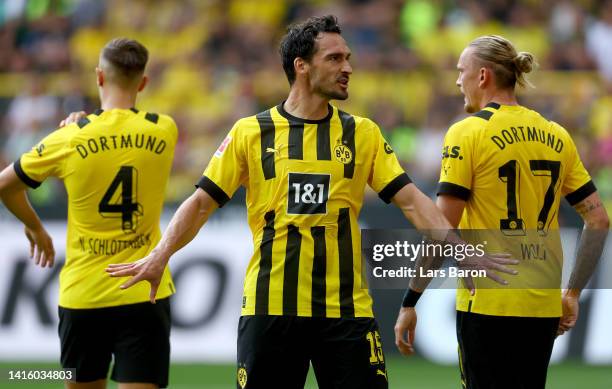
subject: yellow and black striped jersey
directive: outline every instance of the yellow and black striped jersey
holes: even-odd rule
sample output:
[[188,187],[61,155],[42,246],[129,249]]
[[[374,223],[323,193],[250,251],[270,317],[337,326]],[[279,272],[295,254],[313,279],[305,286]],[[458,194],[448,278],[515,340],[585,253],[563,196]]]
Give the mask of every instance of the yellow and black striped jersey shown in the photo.
[[366,285],[362,285],[360,232],[357,220],[363,202],[366,183],[371,186],[386,203],[410,180],[399,164],[392,149],[382,136],[378,126],[370,120],[345,113],[330,105],[327,117],[321,120],[302,120],[287,113],[281,104],[262,113],[239,120],[231,130],[211,160],[198,185],[223,206],[241,184],[245,187],[248,218],[255,249],[246,272],[242,309],[242,315],[281,315],[327,317],[372,317],[372,302]]
[[[522,266],[534,261],[521,243],[531,235],[560,253],[558,214],[562,194],[573,206],[597,190],[581,161],[575,145],[569,133],[557,123],[549,121],[536,112],[521,106],[511,106],[489,103],[483,110],[453,125],[447,132],[444,143],[438,195],[443,194],[452,195],[467,201],[459,227],[463,229],[487,230],[497,230],[509,239],[512,247],[511,254],[522,262],[519,266],[519,277],[529,277],[529,266]],[[464,288],[458,291],[457,310],[504,316],[556,317],[561,315],[560,265],[551,263],[551,257],[547,263],[540,261],[541,265],[553,269],[558,279],[554,280],[555,288],[539,289],[535,288],[504,290],[497,288],[480,288],[472,298]],[[476,282],[491,283],[489,279]],[[562,253],[558,259],[562,263]]]
[[[159,219],[163,206],[165,188],[171,167],[177,138],[177,127],[169,116],[125,109],[99,110],[75,123],[54,131],[14,163],[16,174],[29,186],[35,188],[49,176],[56,176],[64,182],[68,195],[68,212],[66,262],[60,274],[60,290],[59,305],[66,308],[96,308],[123,305],[148,301],[149,286],[142,282],[126,290],[118,289],[125,279],[111,278],[103,271],[109,263],[132,262],[147,255],[160,239]],[[174,289],[170,275],[166,268],[157,297],[163,298],[172,294]]]

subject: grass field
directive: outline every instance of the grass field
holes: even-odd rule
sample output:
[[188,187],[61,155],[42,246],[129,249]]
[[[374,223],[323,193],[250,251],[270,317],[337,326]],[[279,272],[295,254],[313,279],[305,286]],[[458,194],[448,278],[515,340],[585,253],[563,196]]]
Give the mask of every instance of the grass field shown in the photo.
[[[388,369],[391,389],[449,389],[460,388],[457,368],[453,366],[444,366],[436,365],[419,358],[403,359],[396,357],[388,358]],[[171,370],[170,389],[235,389],[235,367],[231,365],[189,364],[174,364]],[[559,365],[552,366],[549,370],[548,389],[574,389],[578,388],[593,389],[612,389],[612,366],[587,366],[574,362],[566,362]],[[6,377],[6,369],[37,368],[57,368],[52,364],[12,363],[2,362],[0,367],[3,377],[0,377],[0,388],[46,389],[61,388],[61,383],[36,383],[31,381],[18,383],[9,382]],[[313,389],[317,388],[313,375],[309,374],[306,389]],[[113,382],[108,388],[117,388]]]

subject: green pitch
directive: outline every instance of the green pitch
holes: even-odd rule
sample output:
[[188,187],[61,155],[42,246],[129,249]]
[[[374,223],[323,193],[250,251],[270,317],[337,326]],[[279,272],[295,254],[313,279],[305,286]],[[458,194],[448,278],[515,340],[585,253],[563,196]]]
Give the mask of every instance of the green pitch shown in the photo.
[[[436,365],[419,358],[408,358],[392,357],[387,360],[390,383],[390,389],[460,389],[458,368],[452,366],[444,366]],[[235,389],[235,369],[234,365],[188,364],[173,364],[171,371],[170,388],[175,389]],[[612,366],[587,366],[574,362],[566,362],[559,365],[552,366],[549,370],[547,389],[573,389],[577,388],[602,389],[608,389],[612,387]],[[47,389],[62,387],[57,383],[39,384],[31,381],[20,383],[8,381],[6,377],[6,368],[58,368],[52,364],[13,363],[1,362],[0,371],[3,375],[0,379],[0,388]],[[306,389],[317,389],[312,371],[308,378]],[[108,388],[117,388],[112,382]]]

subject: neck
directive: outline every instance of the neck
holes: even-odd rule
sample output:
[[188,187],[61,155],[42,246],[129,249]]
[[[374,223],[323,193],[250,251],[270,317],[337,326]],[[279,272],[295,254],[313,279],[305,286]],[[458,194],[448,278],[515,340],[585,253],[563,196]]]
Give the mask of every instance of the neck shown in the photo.
[[137,92],[135,90],[134,92],[122,90],[111,86],[105,86],[104,90],[100,90],[101,106],[102,110],[119,109],[127,109],[131,108],[135,106]]
[[498,89],[490,91],[489,93],[484,93],[480,102],[480,107],[485,107],[487,103],[494,102],[503,105],[519,105],[515,95],[514,90],[496,90]]
[[323,97],[305,90],[294,85],[291,89],[288,97],[284,105],[285,111],[298,118],[309,120],[319,120],[323,119],[328,115],[329,111],[328,109],[329,99]]

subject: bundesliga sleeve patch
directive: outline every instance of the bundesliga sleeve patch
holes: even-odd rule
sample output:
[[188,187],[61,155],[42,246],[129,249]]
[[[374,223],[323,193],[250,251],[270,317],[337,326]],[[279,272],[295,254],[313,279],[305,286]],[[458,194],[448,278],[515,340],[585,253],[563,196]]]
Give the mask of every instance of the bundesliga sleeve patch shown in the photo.
[[223,141],[218,148],[215,153],[214,156],[220,158],[223,154],[227,148],[232,139],[231,136],[228,135]]

